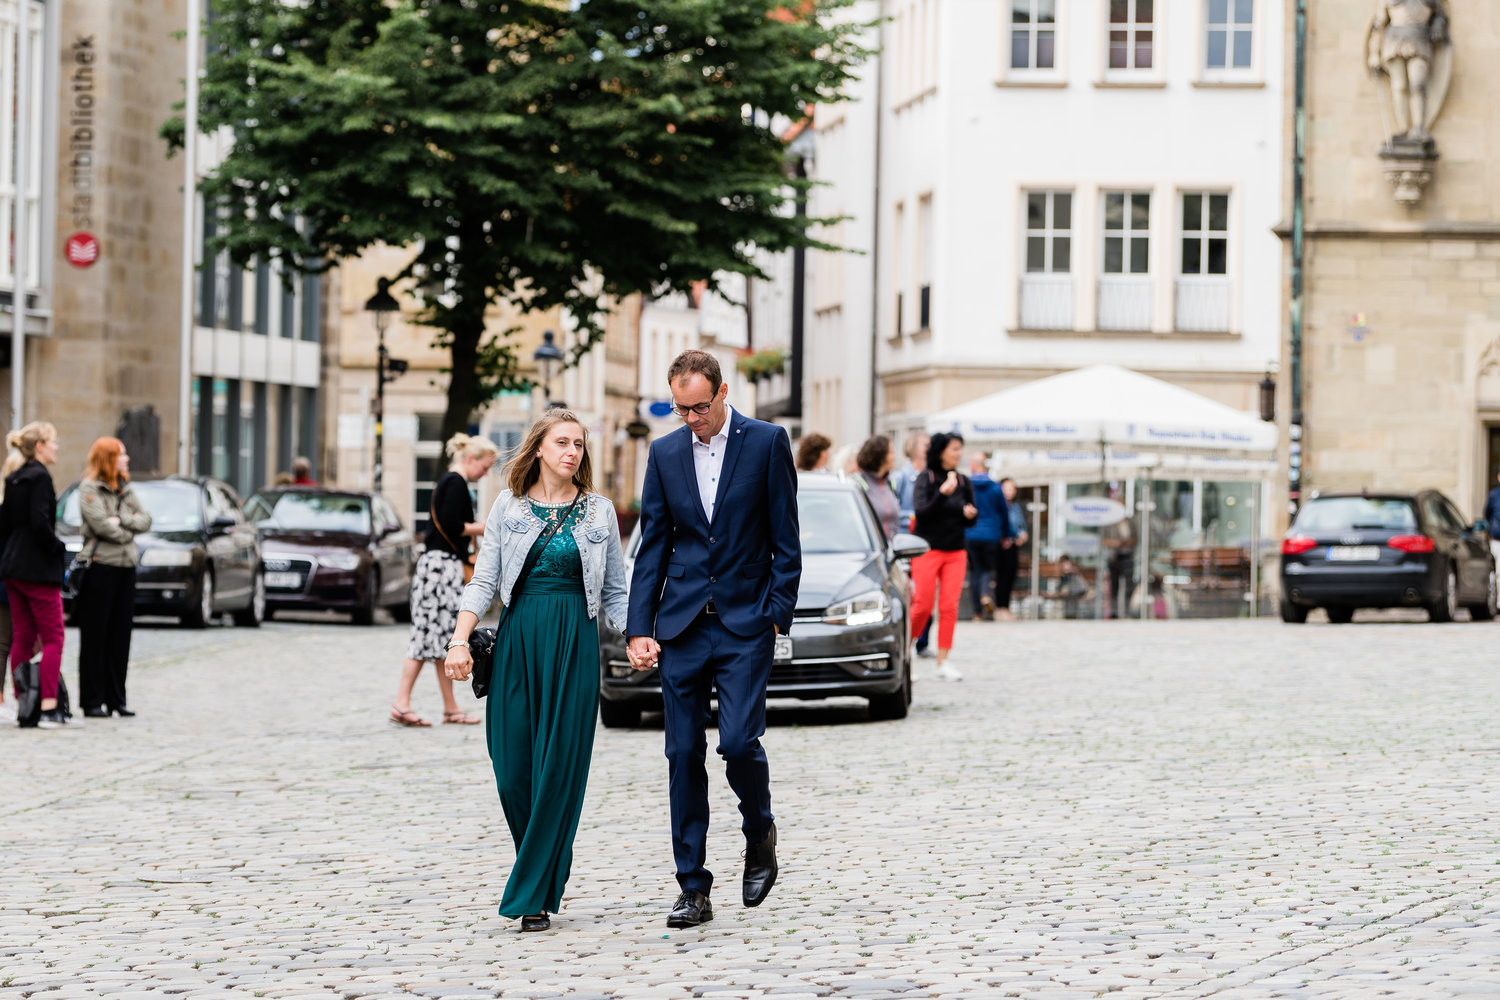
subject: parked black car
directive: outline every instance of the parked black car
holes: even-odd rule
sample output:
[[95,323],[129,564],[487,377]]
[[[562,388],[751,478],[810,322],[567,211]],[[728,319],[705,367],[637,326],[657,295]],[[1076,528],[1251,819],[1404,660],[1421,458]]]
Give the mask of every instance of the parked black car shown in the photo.
[[279,610],[337,610],[351,613],[356,624],[372,624],[378,607],[388,607],[398,621],[410,621],[409,594],[415,557],[413,536],[406,530],[389,502],[373,493],[298,486],[259,490],[246,502],[246,514],[260,534],[266,583],[268,616]]
[[1451,501],[1435,490],[1412,493],[1344,493],[1319,495],[1304,503],[1281,546],[1281,616],[1285,622],[1304,623],[1311,608],[1324,607],[1331,622],[1348,622],[1357,608],[1423,607],[1433,622],[1452,621],[1459,607],[1468,607],[1473,620],[1491,620],[1497,613],[1496,566],[1485,521],[1469,524]]
[[[265,615],[265,589],[260,562],[260,546],[254,529],[245,519],[238,496],[228,484],[209,477],[173,477],[134,480],[132,486],[143,507],[152,517],[152,530],[136,537],[139,553],[135,614],[176,616],[189,627],[203,627],[224,612],[233,612],[235,623],[258,628]],[[71,555],[79,551],[83,543],[76,482],[59,498],[57,531]]]
[[[906,717],[912,694],[909,631],[910,585],[903,561],[927,552],[928,544],[916,536],[902,534],[886,545],[877,517],[863,491],[854,482],[827,474],[800,474],[798,501],[803,567],[792,630],[777,640],[767,694],[773,698],[819,699],[852,695],[868,698],[871,719],[898,719]],[[662,703],[658,670],[634,671],[628,662],[625,639],[610,629],[601,614],[601,720],[606,727],[636,726],[643,710],[660,711]],[[626,547],[627,564],[632,564],[640,542],[637,528]]]

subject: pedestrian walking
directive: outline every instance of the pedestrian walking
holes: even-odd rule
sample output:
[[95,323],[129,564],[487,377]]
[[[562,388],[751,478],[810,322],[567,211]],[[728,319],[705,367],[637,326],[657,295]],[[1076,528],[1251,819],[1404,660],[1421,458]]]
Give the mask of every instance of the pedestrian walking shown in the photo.
[[827,471],[832,441],[824,435],[814,432],[803,437],[798,443],[795,464],[797,470],[806,472]]
[[[2,583],[0,586],[0,723],[16,722],[16,707],[8,702],[5,697],[6,679],[10,673],[8,667],[13,631],[9,600]],[[24,459],[17,451],[9,451],[0,470],[0,504],[3,504],[4,490],[4,480],[22,464]]]
[[938,627],[936,677],[945,680],[962,680],[962,673],[947,661],[951,650],[967,561],[964,532],[978,517],[972,484],[968,477],[957,471],[963,452],[963,438],[957,434],[938,433],[931,436],[927,456],[927,468],[916,480],[914,491],[916,533],[930,544],[930,550],[912,562],[913,590],[912,639],[918,638],[934,616]]
[[827,463],[827,470],[846,476],[854,476],[859,471],[857,459],[858,455],[858,446],[853,444],[845,444],[834,450]]
[[[907,437],[902,445],[906,462],[891,475],[891,484],[899,499],[901,531],[915,531],[914,492],[915,481],[924,469],[929,438],[924,432],[914,432]],[[917,640],[915,650],[919,658],[933,655],[929,648],[930,621]]]
[[390,717],[392,722],[409,727],[425,727],[431,724],[412,710],[409,699],[424,663],[433,662],[444,707],[444,724],[475,725],[484,720],[460,709],[454,697],[452,680],[443,667],[449,651],[446,645],[453,634],[465,585],[471,539],[484,535],[485,523],[477,522],[469,485],[488,473],[498,457],[498,447],[486,438],[460,433],[452,436],[444,447],[453,464],[434,486],[423,553],[416,564],[410,591],[411,633]]
[[976,451],[970,457],[970,480],[974,494],[974,504],[978,512],[975,522],[965,530],[965,548],[967,552],[971,614],[974,620],[994,620],[997,601],[990,590],[998,574],[998,565],[1001,542],[1009,530],[1006,507],[999,485],[990,478],[984,454]]
[[1006,531],[1002,537],[996,567],[995,588],[996,616],[998,620],[1013,621],[1016,617],[1011,608],[1014,588],[1019,566],[1019,556],[1030,538],[1022,505],[1017,499],[1018,489],[1014,479],[1005,476],[999,483],[1002,497],[1006,505]]
[[126,697],[126,681],[132,637],[138,555],[135,536],[150,530],[152,521],[131,488],[129,478],[129,455],[120,439],[102,436],[89,449],[86,472],[78,486],[82,533],[82,551],[91,560],[74,599],[74,620],[79,629],[79,702],[86,717],[135,716]]
[[291,485],[308,486],[317,486],[317,481],[311,477],[311,460],[304,456],[297,456],[293,461],[291,473]]
[[857,455],[858,471],[854,478],[863,487],[880,522],[886,542],[890,542],[899,531],[906,530],[906,526],[901,524],[899,498],[890,484],[890,473],[894,464],[894,452],[889,438],[883,435],[873,435],[862,444]]
[[1490,490],[1487,497],[1482,515],[1487,523],[1490,540],[1490,547],[1497,561],[1500,562],[1500,475],[1497,475],[1497,485]]
[[[1109,586],[1109,599],[1106,606],[1106,617],[1126,617],[1129,613],[1129,607],[1136,585],[1135,566],[1136,530],[1131,518],[1127,517],[1102,529],[1100,537],[1102,547],[1106,555]],[[1117,485],[1111,485],[1109,489],[1110,499],[1124,502],[1124,491]]]
[[465,589],[447,652],[446,675],[459,681],[469,677],[474,663],[466,642],[497,594],[506,608],[496,639],[486,718],[487,742],[502,805],[517,855],[498,910],[502,916],[521,919],[521,931],[546,930],[560,903],[571,868],[573,845],[583,803],[594,737],[599,690],[599,638],[596,620],[602,609],[612,626],[623,632],[627,610],[625,566],[615,510],[607,498],[595,492],[585,426],[573,411],[550,408],[532,427],[506,471],[507,487],[492,504],[474,577]]
[[677,356],[666,373],[675,411],[686,426],[655,441],[650,449],[642,493],[639,547],[630,590],[628,655],[635,669],[659,669],[664,708],[673,849],[680,892],[666,920],[669,927],[690,927],[712,919],[712,872],[705,866],[709,805],[705,757],[712,690],[718,689],[718,752],[724,760],[728,782],[739,800],[746,848],[741,897],[747,908],[761,904],[777,880],[776,827],[771,805],[768,760],[761,742],[766,723],[765,704],[776,639],[791,628],[802,565],[797,502],[797,480],[788,438],[781,427],[747,417],[730,406],[718,362],[711,354],[690,349]]
[[14,628],[10,653],[12,672],[28,661],[40,639],[42,651],[39,674],[40,704],[39,728],[57,728],[71,724],[69,718],[58,707],[64,634],[62,598],[66,548],[55,532],[56,495],[48,467],[56,462],[59,451],[56,428],[48,422],[33,422],[8,436],[8,443],[23,459],[5,481],[4,501],[0,508],[0,573],[8,598]]

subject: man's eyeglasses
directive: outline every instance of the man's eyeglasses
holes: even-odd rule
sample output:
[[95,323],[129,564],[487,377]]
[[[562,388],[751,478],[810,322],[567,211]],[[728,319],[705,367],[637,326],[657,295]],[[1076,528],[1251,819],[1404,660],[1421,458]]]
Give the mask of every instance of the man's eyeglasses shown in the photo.
[[689,411],[700,416],[707,415],[710,411],[713,404],[713,400],[689,406],[680,406],[674,403],[669,406],[672,412],[680,417],[686,417]]

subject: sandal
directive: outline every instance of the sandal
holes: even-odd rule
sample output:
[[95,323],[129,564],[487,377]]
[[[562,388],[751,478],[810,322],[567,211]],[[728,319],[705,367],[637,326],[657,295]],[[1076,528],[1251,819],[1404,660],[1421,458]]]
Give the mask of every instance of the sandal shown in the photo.
[[449,724],[472,725],[482,723],[482,718],[460,711],[453,712],[444,712],[443,724]]
[[431,723],[419,717],[411,708],[404,711],[399,710],[393,705],[390,712],[390,719],[393,723],[409,727],[429,727]]

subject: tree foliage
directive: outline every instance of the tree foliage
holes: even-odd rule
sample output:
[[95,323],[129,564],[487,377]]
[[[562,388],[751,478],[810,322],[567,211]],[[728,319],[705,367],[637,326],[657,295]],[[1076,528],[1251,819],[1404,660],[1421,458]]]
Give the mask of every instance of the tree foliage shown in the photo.
[[[758,273],[751,252],[819,245],[786,204],[806,189],[785,173],[783,149],[768,123],[804,115],[808,105],[835,98],[863,53],[847,18],[830,17],[851,0],[809,0],[790,11],[761,0],[214,0],[200,107],[201,131],[232,130],[233,150],[200,188],[210,203],[232,206],[212,246],[237,260],[280,259],[288,268],[318,271],[379,243],[409,247],[415,255],[405,274],[426,291],[419,321],[436,328],[435,343],[451,351],[451,377],[444,433],[462,428],[500,389],[524,386],[508,336],[485,336],[485,309],[503,299],[527,311],[566,306],[587,336],[580,353],[601,336],[604,298],[679,289],[722,272]],[[181,144],[182,120],[165,125],[167,140]]]

